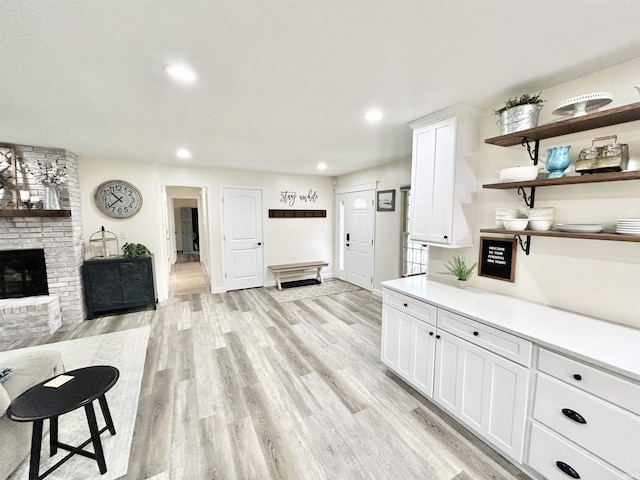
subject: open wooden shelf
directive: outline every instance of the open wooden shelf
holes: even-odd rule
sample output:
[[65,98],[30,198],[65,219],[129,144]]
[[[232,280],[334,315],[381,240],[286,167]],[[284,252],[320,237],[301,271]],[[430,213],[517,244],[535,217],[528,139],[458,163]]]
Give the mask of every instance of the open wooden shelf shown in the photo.
[[488,233],[508,235],[555,237],[560,238],[591,239],[590,240],[616,241],[633,242],[640,242],[640,235],[626,235],[613,232],[589,233],[562,232],[554,230],[545,231],[527,230],[519,230],[519,231],[494,228],[490,229],[481,229],[480,233]]
[[55,210],[33,209],[26,210],[14,209],[0,209],[0,217],[71,217],[71,210]]
[[568,176],[550,179],[545,177],[529,181],[507,182],[503,182],[484,184],[482,188],[497,189],[509,189],[521,187],[531,187],[544,186],[563,185],[592,183],[631,180],[640,179],[640,171],[628,171],[624,172],[618,172],[598,173],[575,176]]
[[635,103],[592,113],[582,116],[554,122],[539,126],[529,129],[498,136],[486,139],[485,143],[506,147],[521,144],[523,137],[532,140],[540,140],[579,132],[633,121],[640,120],[640,102]]

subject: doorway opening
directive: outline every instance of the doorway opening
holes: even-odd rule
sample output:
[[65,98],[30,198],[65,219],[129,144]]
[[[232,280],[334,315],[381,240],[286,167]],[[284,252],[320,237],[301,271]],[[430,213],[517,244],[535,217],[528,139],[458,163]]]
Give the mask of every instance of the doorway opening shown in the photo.
[[167,283],[167,293],[169,298],[179,295],[210,292],[211,288],[211,281],[209,271],[209,241],[210,235],[207,218],[206,188],[181,186],[164,186],[165,195],[164,210],[166,263],[168,276]]

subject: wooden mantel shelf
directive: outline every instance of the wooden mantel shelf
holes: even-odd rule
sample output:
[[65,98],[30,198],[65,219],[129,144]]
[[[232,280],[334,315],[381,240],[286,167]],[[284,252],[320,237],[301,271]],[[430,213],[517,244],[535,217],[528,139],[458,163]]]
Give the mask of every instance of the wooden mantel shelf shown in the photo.
[[640,102],[639,102],[592,113],[582,116],[549,123],[532,128],[490,138],[485,140],[485,143],[506,147],[521,144],[523,137],[532,140],[540,140],[623,123],[640,120]]
[[0,209],[0,217],[71,217],[71,210],[55,210],[33,209],[26,210],[14,209]]

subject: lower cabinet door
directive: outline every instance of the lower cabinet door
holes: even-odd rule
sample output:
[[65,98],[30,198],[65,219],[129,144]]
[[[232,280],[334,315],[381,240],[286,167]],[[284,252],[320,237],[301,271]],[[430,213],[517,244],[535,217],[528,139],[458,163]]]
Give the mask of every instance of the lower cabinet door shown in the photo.
[[398,359],[397,345],[398,323],[398,312],[394,309],[383,304],[382,315],[381,338],[381,361],[391,368],[396,370]]
[[439,329],[436,345],[436,369],[434,391],[434,400],[441,406],[501,451],[518,462],[522,462],[526,413],[529,372],[526,368],[448,333]]
[[412,352],[411,379],[412,383],[416,389],[429,398],[433,398],[433,391],[435,367],[435,339],[436,327],[414,319],[412,330]]
[[431,398],[433,394],[433,388],[435,353],[435,327],[384,304],[382,318],[381,360],[422,394]]

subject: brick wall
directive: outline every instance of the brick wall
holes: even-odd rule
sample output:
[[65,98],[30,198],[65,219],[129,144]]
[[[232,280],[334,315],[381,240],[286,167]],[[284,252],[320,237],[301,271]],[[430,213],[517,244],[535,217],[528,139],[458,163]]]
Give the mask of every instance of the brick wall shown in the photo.
[[[84,256],[84,245],[81,220],[80,197],[77,157],[73,154],[62,149],[15,145],[16,158],[26,160],[35,159],[51,162],[56,161],[67,168],[68,182],[60,186],[61,208],[71,210],[71,217],[0,217],[0,250],[44,248],[49,294],[58,298],[62,324],[79,323],[85,318],[85,310],[82,283],[81,268]],[[38,195],[44,198],[44,190],[42,186],[32,184],[29,188],[31,195]],[[48,318],[55,318],[55,314],[43,312]],[[12,300],[2,300],[4,308],[8,308],[4,303]],[[41,326],[33,332],[43,330]]]

